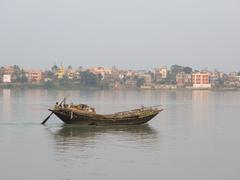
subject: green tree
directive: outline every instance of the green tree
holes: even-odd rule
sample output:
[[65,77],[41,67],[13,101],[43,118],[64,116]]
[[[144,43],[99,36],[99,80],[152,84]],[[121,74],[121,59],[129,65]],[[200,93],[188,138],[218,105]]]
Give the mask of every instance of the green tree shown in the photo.
[[51,69],[52,71],[52,72],[56,73],[59,68],[56,64],[54,64]]
[[14,71],[13,75],[16,82],[21,82],[21,77],[22,79],[21,75],[22,73],[20,67],[18,65],[14,65],[12,66]]
[[172,65],[171,68],[171,72],[172,74],[176,74],[182,72],[183,72],[184,67],[179,65]]
[[179,65],[172,65],[171,68],[171,72],[169,78],[170,81],[174,83],[176,82],[176,75],[181,72],[183,72],[184,67]]
[[144,83],[145,82],[144,78],[137,78],[137,87],[141,87]]
[[23,69],[21,70],[20,79],[21,83],[24,83],[28,81],[25,71]]
[[1,67],[0,70],[0,75],[3,75],[4,71],[4,67]]
[[183,68],[183,72],[185,72],[187,74],[191,74],[192,72],[192,68],[190,67],[185,67]]
[[88,71],[82,71],[84,72],[80,72],[81,79],[81,83],[82,83],[87,86],[91,87],[95,87],[97,86],[99,81],[99,77],[96,75]]
[[45,78],[54,79],[54,73],[53,72],[48,70],[49,71],[45,71],[44,74],[44,76]]
[[72,66],[70,64],[68,67],[68,70],[72,70]]
[[17,65],[13,65],[13,69],[18,72],[22,71],[21,70],[19,66]]

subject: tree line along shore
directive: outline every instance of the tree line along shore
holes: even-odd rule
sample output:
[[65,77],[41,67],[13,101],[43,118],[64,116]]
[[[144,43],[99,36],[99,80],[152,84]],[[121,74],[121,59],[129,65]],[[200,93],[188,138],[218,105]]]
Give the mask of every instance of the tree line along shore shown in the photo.
[[86,69],[82,67],[74,68],[71,66],[66,67],[54,65],[49,70],[29,69],[20,68],[17,64],[12,66],[5,66],[0,68],[0,88],[4,89],[7,88],[27,88],[31,89],[35,88],[52,89],[126,89],[190,89],[227,90],[240,90],[240,72],[225,73],[217,70],[211,71],[205,69],[203,70],[194,70],[190,67],[186,67],[178,65],[172,65],[169,69],[165,67],[156,68],[153,70],[129,70],[119,69],[115,67],[108,68],[104,67],[95,67]]

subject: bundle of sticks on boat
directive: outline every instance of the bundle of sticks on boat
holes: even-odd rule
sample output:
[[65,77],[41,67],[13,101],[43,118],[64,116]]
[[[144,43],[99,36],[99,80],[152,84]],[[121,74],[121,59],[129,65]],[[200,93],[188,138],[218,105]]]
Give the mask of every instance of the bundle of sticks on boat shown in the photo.
[[157,105],[157,106],[146,107],[142,106],[141,108],[135,109],[129,111],[119,112],[112,115],[113,116],[115,116],[119,118],[120,117],[125,117],[134,116],[136,117],[147,116],[157,111],[161,111],[160,110],[161,105]]
[[59,106],[57,102],[54,108],[56,110],[64,110],[78,112],[85,112],[92,113],[96,114],[95,108],[89,106],[85,104],[80,104],[76,105],[72,103],[69,105],[65,103],[63,105]]

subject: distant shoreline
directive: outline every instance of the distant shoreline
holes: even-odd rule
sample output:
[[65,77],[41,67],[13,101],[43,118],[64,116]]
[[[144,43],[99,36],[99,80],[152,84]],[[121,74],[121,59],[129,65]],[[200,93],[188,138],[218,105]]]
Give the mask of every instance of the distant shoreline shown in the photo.
[[143,91],[154,90],[158,90],[179,91],[177,90],[186,91],[195,91],[199,90],[214,91],[240,91],[240,88],[233,88],[219,87],[215,87],[210,89],[202,88],[186,88],[182,87],[172,88],[151,88],[147,89],[141,88],[120,88],[118,89],[114,88],[97,86],[93,87],[81,85],[80,83],[67,83],[63,84],[55,83],[51,84],[43,83],[11,83],[7,84],[3,83],[0,83],[0,89],[45,89],[50,90],[54,89],[59,90],[118,90],[122,91],[127,90],[139,90]]

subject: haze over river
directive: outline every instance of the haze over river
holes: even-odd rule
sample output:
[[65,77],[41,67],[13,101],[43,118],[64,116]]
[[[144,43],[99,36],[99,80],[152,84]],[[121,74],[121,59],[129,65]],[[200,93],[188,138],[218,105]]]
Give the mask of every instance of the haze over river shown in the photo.
[[[144,180],[148,179],[155,180],[161,179],[166,180],[240,180],[240,92],[234,91],[156,91],[152,90],[140,91],[85,90],[75,91],[45,90],[12,90],[6,89],[0,91],[0,180],[74,180],[85,179],[118,180],[129,179]],[[68,102],[83,103],[96,107],[96,111],[100,113],[111,113],[140,107],[141,105],[148,106],[162,104],[165,110],[147,124],[138,126],[100,127],[82,127],[70,125],[65,125],[53,115],[44,127],[41,123],[50,113],[46,110],[52,107],[59,100],[71,93]]]

